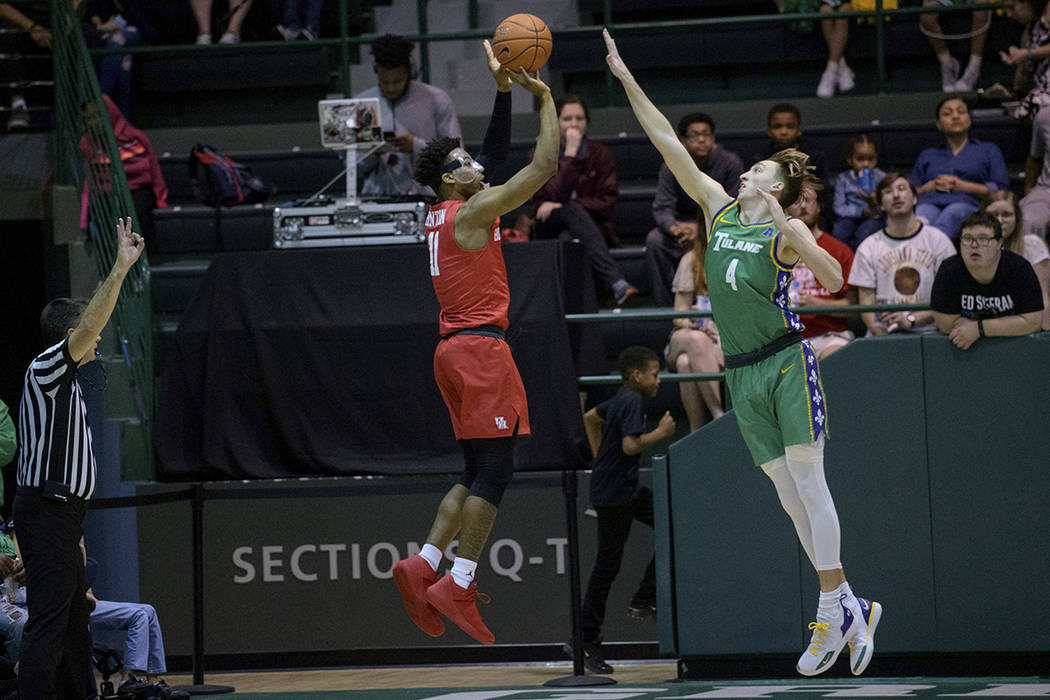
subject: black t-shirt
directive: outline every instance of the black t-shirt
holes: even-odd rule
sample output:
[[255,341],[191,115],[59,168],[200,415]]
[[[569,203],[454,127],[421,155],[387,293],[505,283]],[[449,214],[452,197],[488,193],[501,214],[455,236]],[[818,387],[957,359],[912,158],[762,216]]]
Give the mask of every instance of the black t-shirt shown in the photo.
[[602,438],[591,476],[591,502],[594,507],[624,505],[632,500],[638,488],[639,454],[628,455],[622,451],[622,439],[626,436],[638,436],[644,432],[645,420],[645,400],[641,395],[622,386],[613,398],[598,405],[595,410],[604,421]]
[[931,308],[935,311],[946,314],[957,314],[969,319],[989,319],[1043,310],[1042,290],[1031,264],[1024,257],[1004,249],[993,280],[988,284],[978,283],[969,273],[961,256],[956,255],[942,262],[936,274],[931,293]]

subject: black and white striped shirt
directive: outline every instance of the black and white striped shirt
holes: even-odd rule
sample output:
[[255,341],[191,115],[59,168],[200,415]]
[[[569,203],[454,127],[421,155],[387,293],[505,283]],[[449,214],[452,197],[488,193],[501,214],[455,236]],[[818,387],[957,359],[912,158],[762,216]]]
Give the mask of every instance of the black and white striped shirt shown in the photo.
[[19,411],[17,483],[21,486],[42,487],[48,476],[48,465],[51,460],[50,479],[68,485],[72,494],[87,499],[95,488],[96,470],[86,406],[76,375],[77,364],[69,354],[67,338],[36,357],[30,365],[25,377],[24,389]]

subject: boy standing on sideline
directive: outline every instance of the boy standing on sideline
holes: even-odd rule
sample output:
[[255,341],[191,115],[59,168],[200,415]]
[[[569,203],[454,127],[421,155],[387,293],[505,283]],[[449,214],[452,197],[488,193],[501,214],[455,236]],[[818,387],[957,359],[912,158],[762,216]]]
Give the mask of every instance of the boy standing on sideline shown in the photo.
[[[646,400],[655,396],[659,386],[659,357],[647,347],[632,346],[625,349],[617,360],[624,384],[613,398],[589,410],[584,416],[585,429],[595,458],[591,478],[591,502],[597,513],[598,529],[598,549],[582,607],[581,624],[585,668],[592,673],[613,673],[612,667],[605,662],[601,649],[601,627],[611,586],[619,570],[633,519],[653,528],[653,494],[650,488],[639,485],[639,454],[646,448],[675,434],[675,422],[669,411],[664,414],[654,430],[644,434]],[[655,561],[651,560],[628,608],[628,614],[639,619],[655,614]]]

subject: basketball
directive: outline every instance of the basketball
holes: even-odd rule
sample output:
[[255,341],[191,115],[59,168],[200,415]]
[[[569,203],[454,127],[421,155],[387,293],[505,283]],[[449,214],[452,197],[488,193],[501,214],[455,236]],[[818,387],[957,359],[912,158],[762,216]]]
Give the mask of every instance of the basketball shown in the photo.
[[493,36],[492,45],[494,54],[500,63],[508,70],[516,73],[524,70],[529,73],[533,73],[543,66],[549,58],[552,48],[552,38],[550,30],[542,19],[528,13],[520,13],[508,17],[499,24]]

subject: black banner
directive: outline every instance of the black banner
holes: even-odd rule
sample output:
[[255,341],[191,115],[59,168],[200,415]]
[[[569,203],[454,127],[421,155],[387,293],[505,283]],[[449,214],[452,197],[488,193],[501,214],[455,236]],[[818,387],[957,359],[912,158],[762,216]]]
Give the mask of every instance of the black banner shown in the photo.
[[[433,377],[432,354],[438,339],[438,306],[428,274],[428,253],[423,245],[256,252],[216,257],[180,324],[158,393],[157,432],[158,478],[184,480],[328,475],[457,472],[462,469],[462,455],[454,440],[450,420]],[[560,280],[582,277],[565,271],[566,252],[557,241],[504,245],[511,295],[509,341],[528,394],[532,435],[519,439],[515,457],[517,470],[548,470],[582,466],[581,446],[585,444]]]

